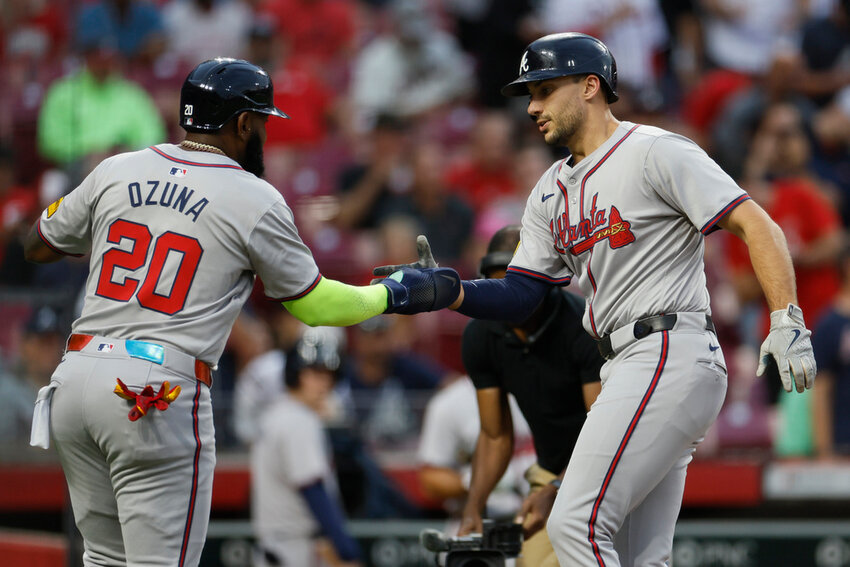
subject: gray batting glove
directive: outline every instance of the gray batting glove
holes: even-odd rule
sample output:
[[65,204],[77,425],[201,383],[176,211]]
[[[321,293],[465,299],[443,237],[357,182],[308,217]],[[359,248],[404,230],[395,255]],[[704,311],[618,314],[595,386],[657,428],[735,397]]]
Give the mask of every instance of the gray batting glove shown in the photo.
[[420,234],[417,238],[417,250],[419,258],[417,262],[398,265],[386,265],[377,267],[373,269],[373,275],[385,277],[399,270],[406,269],[413,269],[436,268],[439,266],[434,259],[431,250],[427,237]]
[[811,333],[805,326],[802,310],[797,306],[789,303],[787,309],[775,311],[770,313],[771,325],[769,334],[761,346],[757,375],[761,376],[769,364],[771,356],[775,359],[784,389],[789,393],[795,385],[797,393],[812,388],[817,370],[810,338]]

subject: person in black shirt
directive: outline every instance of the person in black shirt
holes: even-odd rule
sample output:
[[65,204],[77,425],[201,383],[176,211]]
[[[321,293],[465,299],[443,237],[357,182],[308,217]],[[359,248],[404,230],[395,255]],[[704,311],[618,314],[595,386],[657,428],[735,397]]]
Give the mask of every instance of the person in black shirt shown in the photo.
[[[522,555],[524,564],[530,566],[557,566],[557,559],[543,527],[553,504],[561,476],[568,462],[588,411],[601,389],[599,371],[603,363],[595,342],[581,327],[585,300],[568,291],[553,287],[529,319],[517,327],[494,321],[472,320],[464,330],[462,346],[463,363],[476,388],[481,427],[472,463],[472,476],[467,500],[464,506],[459,536],[481,531],[483,511],[488,497],[507,467],[513,451],[513,429],[507,396],[512,393],[530,427],[538,462],[528,469],[525,475],[530,484],[530,493],[523,503],[518,517],[527,533],[535,533],[523,545]],[[519,242],[519,225],[509,225],[496,232],[489,243],[488,252],[481,261],[480,272],[484,278],[504,278],[506,269]]]

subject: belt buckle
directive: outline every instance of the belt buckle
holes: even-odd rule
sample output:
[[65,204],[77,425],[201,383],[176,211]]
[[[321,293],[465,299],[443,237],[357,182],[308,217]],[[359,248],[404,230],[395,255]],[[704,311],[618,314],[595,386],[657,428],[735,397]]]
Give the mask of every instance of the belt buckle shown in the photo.
[[133,340],[125,340],[125,348],[129,356],[132,357],[146,360],[157,364],[162,365],[164,360],[164,347],[156,344],[143,341]]
[[636,339],[640,339],[644,338],[649,335],[652,331],[651,325],[647,324],[643,320],[639,320],[634,323],[633,328],[633,334]]

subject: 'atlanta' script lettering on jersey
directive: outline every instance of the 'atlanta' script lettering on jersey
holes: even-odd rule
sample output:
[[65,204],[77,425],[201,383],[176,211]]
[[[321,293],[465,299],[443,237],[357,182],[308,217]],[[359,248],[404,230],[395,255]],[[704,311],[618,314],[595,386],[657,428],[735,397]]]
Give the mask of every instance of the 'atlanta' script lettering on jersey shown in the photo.
[[135,208],[145,205],[155,205],[171,208],[193,218],[193,222],[197,221],[198,217],[209,202],[207,198],[193,198],[194,190],[184,186],[178,191],[178,184],[169,182],[163,183],[157,180],[150,180],[145,182],[147,186],[143,191],[141,182],[133,182],[128,185],[128,191],[131,206]]
[[609,245],[613,249],[625,246],[635,241],[635,237],[630,229],[631,225],[630,221],[623,220],[617,208],[612,205],[608,214],[606,210],[597,210],[597,194],[592,197],[591,209],[588,216],[575,225],[570,224],[567,211],[550,221],[550,229],[556,250],[564,255],[568,250],[571,255],[577,256],[591,249],[600,242],[607,240]]

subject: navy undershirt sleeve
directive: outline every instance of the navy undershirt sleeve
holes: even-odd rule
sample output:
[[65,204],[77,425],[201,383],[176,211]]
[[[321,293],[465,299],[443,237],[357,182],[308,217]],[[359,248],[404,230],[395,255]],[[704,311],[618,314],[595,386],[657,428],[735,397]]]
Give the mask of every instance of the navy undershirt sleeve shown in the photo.
[[518,323],[525,321],[544,298],[551,285],[540,280],[508,271],[504,279],[488,279],[466,280],[462,282],[464,293],[464,299],[457,311],[469,317]]
[[330,499],[321,481],[316,482],[301,488],[299,490],[306,500],[310,509],[322,527],[322,532],[331,540],[338,555],[342,560],[351,561],[359,559],[360,553],[358,544],[346,531],[344,525],[344,519],[340,510]]

